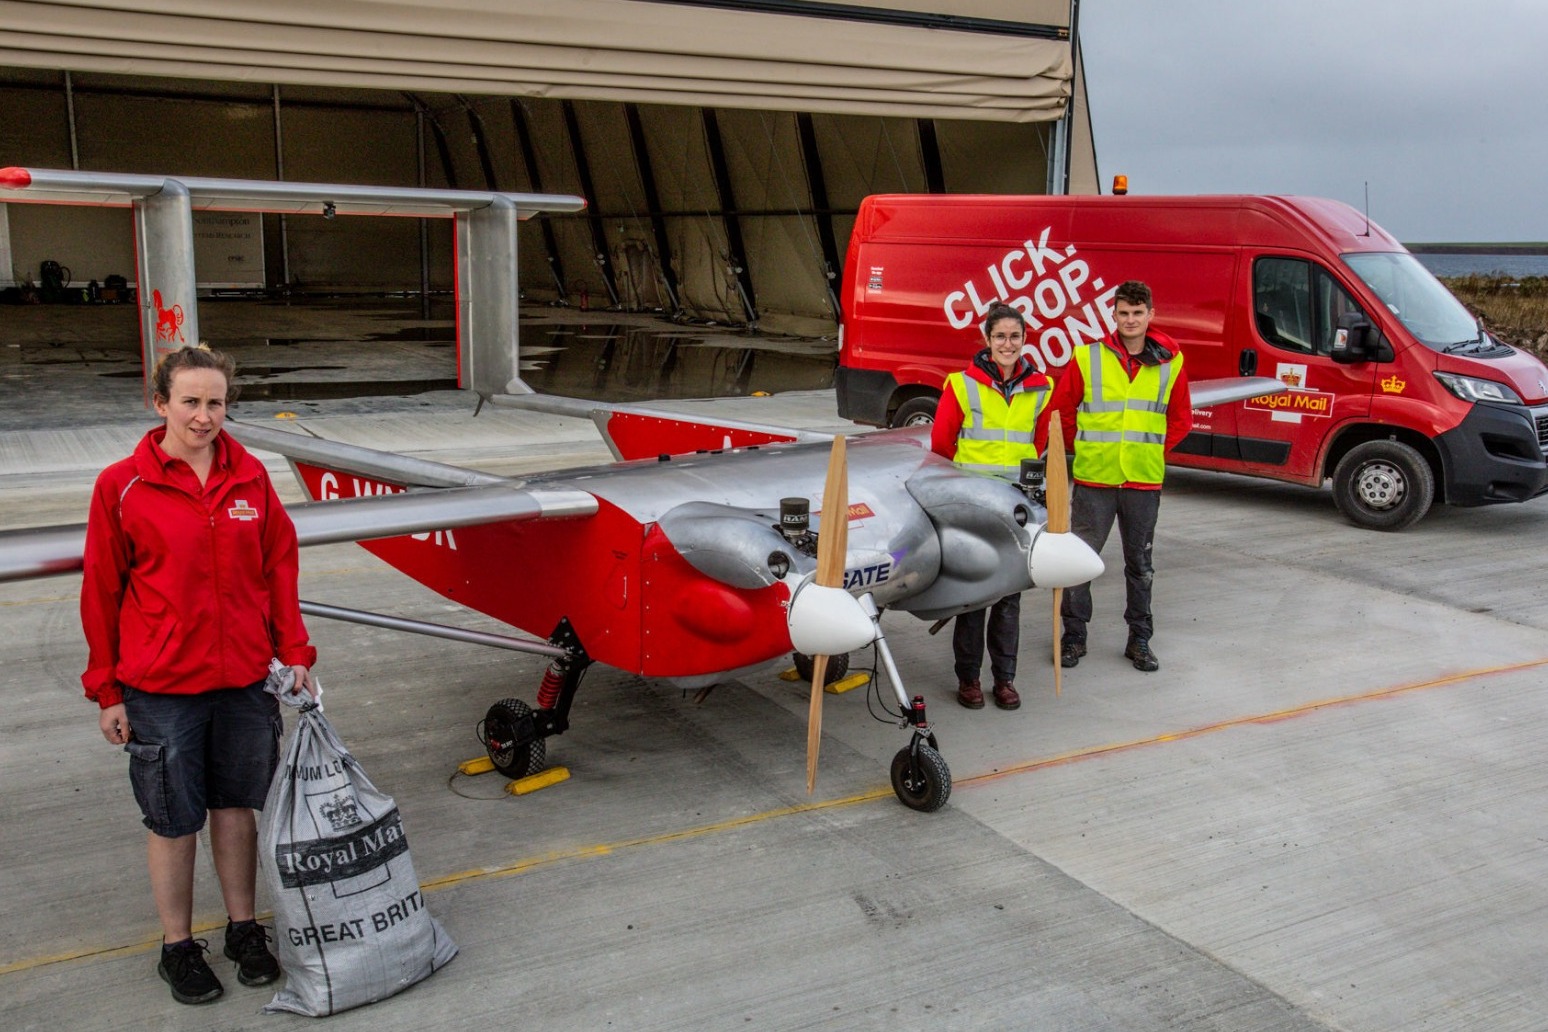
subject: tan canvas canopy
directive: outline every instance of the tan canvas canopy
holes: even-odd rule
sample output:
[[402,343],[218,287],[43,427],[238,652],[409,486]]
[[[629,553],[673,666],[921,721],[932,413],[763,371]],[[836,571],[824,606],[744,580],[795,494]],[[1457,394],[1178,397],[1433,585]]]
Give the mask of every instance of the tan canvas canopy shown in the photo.
[[[1071,0],[272,0],[0,0],[0,166],[582,195],[587,210],[521,226],[519,258],[526,298],[827,335],[838,321],[846,241],[861,198],[874,192],[1093,193],[1099,189],[1078,56],[1070,45]],[[446,228],[391,219],[205,218],[195,213],[200,288],[433,293],[452,287],[454,245]],[[135,272],[127,217],[108,209],[0,205],[0,269],[21,284],[45,261],[68,268],[79,282]]]
[[[0,1],[0,65],[222,80],[620,101],[731,108],[838,112],[886,116],[1045,121],[1060,117],[1070,91],[1071,63],[1068,42],[1055,37],[1068,21],[1068,3],[986,1],[951,4],[951,16],[928,15],[940,2],[783,3],[728,6],[646,0],[328,0],[155,0],[77,0],[61,3]],[[891,19],[916,15],[913,25],[828,16],[840,7],[887,12]],[[951,25],[978,26],[986,31],[958,30]]]

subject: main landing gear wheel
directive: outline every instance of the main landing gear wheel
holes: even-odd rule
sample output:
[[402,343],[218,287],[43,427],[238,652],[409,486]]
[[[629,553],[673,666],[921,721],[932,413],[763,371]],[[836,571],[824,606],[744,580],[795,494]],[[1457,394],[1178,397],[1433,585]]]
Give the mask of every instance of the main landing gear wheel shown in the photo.
[[530,707],[523,701],[508,697],[492,705],[484,718],[481,736],[490,759],[499,772],[509,778],[516,779],[539,773],[544,769],[546,757],[546,740],[536,736]]
[[891,766],[891,780],[895,793],[904,805],[922,812],[934,812],[943,806],[950,796],[951,780],[948,766],[939,752],[924,741],[918,741],[896,753]]
[[[847,674],[849,666],[848,654],[837,654],[829,656],[825,674],[824,684],[832,684],[840,680]],[[814,674],[814,660],[812,656],[799,652],[792,652],[792,661],[795,669],[801,680],[809,685]]]

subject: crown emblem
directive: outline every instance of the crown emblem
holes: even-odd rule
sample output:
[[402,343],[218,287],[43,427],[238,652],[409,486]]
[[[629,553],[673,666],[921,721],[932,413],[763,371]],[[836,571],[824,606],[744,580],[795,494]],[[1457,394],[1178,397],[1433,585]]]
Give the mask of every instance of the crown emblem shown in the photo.
[[335,832],[355,826],[361,823],[356,800],[350,796],[341,794],[333,797],[319,807],[320,814],[332,827]]
[[1402,393],[1406,387],[1406,381],[1402,380],[1395,374],[1394,374],[1380,381],[1380,385],[1384,393]]
[[1279,378],[1288,386],[1293,388],[1301,385],[1302,378],[1299,372],[1284,372]]

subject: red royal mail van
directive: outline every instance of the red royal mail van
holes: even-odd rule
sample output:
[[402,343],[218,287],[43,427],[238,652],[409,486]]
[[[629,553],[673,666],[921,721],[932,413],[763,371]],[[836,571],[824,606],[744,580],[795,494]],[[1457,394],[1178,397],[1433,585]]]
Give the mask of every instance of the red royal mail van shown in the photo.
[[1461,506],[1524,501],[1548,490],[1548,370],[1537,358],[1491,339],[1468,312],[1403,246],[1351,206],[1324,199],[1268,196],[1136,197],[879,195],[862,202],[847,252],[837,390],[839,414],[858,422],[888,426],[930,420],[945,374],[961,368],[982,343],[977,325],[991,303],[1004,299],[1028,317],[1028,356],[1056,376],[1073,350],[1110,332],[1113,290],[1125,279],[1143,279],[1155,292],[1155,325],[1179,340],[1192,381],[1247,375],[1273,376],[1286,384],[1284,392],[1195,411],[1195,430],[1168,458],[1175,465],[1260,476],[1318,487],[1331,477],[1337,507],[1357,525],[1398,530],[1420,519],[1435,499]]

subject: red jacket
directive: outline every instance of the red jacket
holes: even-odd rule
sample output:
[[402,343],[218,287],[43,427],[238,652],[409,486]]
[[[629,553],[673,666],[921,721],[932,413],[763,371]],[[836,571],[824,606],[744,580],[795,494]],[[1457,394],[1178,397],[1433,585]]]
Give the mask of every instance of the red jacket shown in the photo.
[[[1060,416],[1066,452],[1073,452],[1076,432],[1076,411],[1083,398],[1085,387],[1079,366],[1072,358],[1064,367],[1036,429],[1035,442],[1040,455],[1046,452],[1049,419],[1056,411]],[[1154,364],[1154,360],[1169,361],[1180,352],[1176,340],[1152,327],[1147,333],[1146,347],[1140,356],[1132,356],[1113,333],[1101,343],[1119,357],[1132,382],[1142,364]],[[1170,394],[1166,417],[1167,427],[1164,448],[1168,452],[1193,429],[1192,409],[1185,362],[1175,369],[1175,383]],[[1118,486],[1135,489],[1159,490],[1161,485],[1128,482]],[[1087,484],[1098,487],[1114,485]]]
[[82,679],[86,696],[105,708],[121,702],[123,684],[156,693],[189,694],[250,684],[263,679],[272,656],[289,665],[314,665],[316,656],[301,617],[298,600],[298,550],[294,525],[282,506],[263,466],[225,432],[216,437],[213,467],[203,487],[187,462],[169,457],[160,446],[165,428],[156,428],[143,437],[133,455],[107,468],[97,479],[88,519],[80,609],[90,657]]

